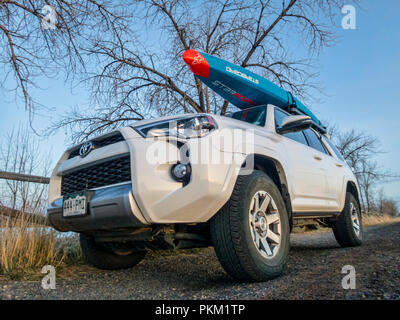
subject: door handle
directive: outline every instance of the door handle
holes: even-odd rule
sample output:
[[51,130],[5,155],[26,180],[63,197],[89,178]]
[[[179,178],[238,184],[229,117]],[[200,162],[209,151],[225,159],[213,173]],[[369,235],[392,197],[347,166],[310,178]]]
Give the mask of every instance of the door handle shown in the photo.
[[314,160],[315,158],[316,160],[321,161],[322,159],[323,158],[315,154],[314,156]]
[[338,167],[341,167],[339,168],[343,167],[343,165],[339,163],[334,164]]

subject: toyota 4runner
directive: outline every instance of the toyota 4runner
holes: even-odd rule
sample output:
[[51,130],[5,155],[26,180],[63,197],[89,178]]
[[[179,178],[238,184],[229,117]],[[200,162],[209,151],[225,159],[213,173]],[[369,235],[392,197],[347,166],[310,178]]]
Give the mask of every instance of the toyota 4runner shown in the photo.
[[358,187],[354,174],[326,134],[321,133],[308,116],[291,114],[272,105],[254,107],[225,116],[205,114],[190,114],[140,121],[68,149],[62,156],[52,174],[50,182],[48,215],[50,223],[59,231],[80,233],[81,247],[89,263],[103,269],[129,268],[140,262],[148,250],[175,249],[214,246],[217,257],[228,274],[241,281],[263,281],[281,274],[288,257],[290,232],[298,220],[319,219],[331,227],[338,243],[344,247],[360,245],[363,238]]

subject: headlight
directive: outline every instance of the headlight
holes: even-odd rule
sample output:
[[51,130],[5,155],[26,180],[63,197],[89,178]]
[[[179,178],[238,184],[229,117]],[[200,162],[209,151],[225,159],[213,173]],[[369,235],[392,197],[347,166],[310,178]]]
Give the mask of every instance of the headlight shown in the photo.
[[153,137],[170,136],[174,136],[182,138],[192,138],[201,137],[207,134],[216,128],[217,126],[214,120],[211,116],[206,115],[194,116],[190,118],[176,119],[166,121],[158,122],[134,128],[144,137]]

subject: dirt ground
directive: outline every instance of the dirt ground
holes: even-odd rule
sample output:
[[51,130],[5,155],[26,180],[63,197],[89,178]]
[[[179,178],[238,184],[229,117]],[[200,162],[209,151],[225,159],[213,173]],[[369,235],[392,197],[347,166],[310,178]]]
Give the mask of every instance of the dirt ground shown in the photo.
[[[184,253],[175,255],[157,256],[151,255],[134,268],[121,271],[103,271],[85,266],[73,267],[65,274],[57,278],[55,291],[42,289],[40,281],[0,281],[0,299],[395,299],[400,300],[400,222],[390,224],[366,228],[364,245],[360,247],[343,249],[339,247],[330,231],[299,234],[292,234],[289,263],[283,275],[276,279],[262,283],[239,283],[231,279],[220,266],[212,248],[203,249],[196,253]],[[341,284],[344,276],[341,272],[344,265],[353,265],[356,272],[356,288],[345,290]]]

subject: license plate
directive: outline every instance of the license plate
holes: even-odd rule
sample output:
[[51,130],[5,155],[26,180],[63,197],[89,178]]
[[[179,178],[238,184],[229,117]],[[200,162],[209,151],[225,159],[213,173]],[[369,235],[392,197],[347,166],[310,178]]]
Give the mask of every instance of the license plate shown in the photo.
[[66,217],[77,216],[86,215],[87,213],[87,197],[86,193],[82,192],[80,193],[71,194],[64,196],[63,201],[63,216]]

